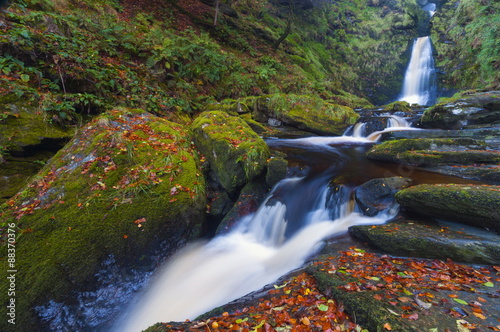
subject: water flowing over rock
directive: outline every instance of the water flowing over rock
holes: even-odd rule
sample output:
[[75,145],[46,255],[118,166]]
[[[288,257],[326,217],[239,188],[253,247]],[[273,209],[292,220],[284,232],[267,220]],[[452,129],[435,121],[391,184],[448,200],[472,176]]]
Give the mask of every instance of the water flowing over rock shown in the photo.
[[405,101],[411,104],[430,105],[435,102],[436,94],[434,71],[434,66],[432,54],[432,46],[430,37],[426,36],[417,38],[413,44],[411,57],[405,76],[403,85],[402,94],[399,100]]

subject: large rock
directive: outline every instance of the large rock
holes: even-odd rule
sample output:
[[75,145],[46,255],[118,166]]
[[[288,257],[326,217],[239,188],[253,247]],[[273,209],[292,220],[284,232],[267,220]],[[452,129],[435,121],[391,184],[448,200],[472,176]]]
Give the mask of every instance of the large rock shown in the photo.
[[[393,140],[400,140],[390,143],[385,143],[375,148],[370,153],[371,158],[385,160],[418,166],[426,166],[431,171],[459,177],[470,180],[493,184],[500,184],[500,166],[497,159],[500,142],[500,127],[459,130],[446,130],[428,129],[405,131],[398,131],[388,132],[381,135],[382,141]],[[467,143],[461,147],[460,142]],[[469,144],[475,141],[474,145]],[[438,139],[433,141],[428,139]]]
[[415,166],[428,167],[444,165],[462,165],[485,164],[495,165],[500,163],[500,152],[490,149],[494,148],[483,140],[478,140],[466,138],[440,138],[432,139],[403,139],[392,141],[387,141],[375,146],[367,152],[367,156],[371,159],[400,163]]
[[[123,303],[142,284],[159,259],[171,253],[188,240],[199,236],[205,212],[204,179],[187,130],[180,125],[162,119],[140,110],[119,110],[105,114],[86,126],[53,158],[25,189],[1,207],[1,218],[16,235],[16,260],[9,267],[4,259],[0,275],[6,281],[7,270],[16,270],[16,331],[34,331],[55,330],[57,325],[69,330],[90,330],[109,319],[123,307]],[[1,283],[2,304],[6,302],[8,283]],[[0,329],[6,331],[10,329],[5,319],[0,322]],[[2,258],[7,256],[7,246],[2,246]],[[3,233],[3,241],[10,239],[10,235]]]
[[455,261],[474,264],[500,264],[500,236],[484,230],[450,222],[439,222],[424,221],[417,219],[407,219],[401,217],[384,225],[365,225],[353,226],[349,228],[349,233],[365,243],[392,255],[439,259],[444,260],[451,259]]
[[500,231],[500,186],[478,185],[438,184],[433,185],[423,184],[404,189],[398,192],[395,196],[398,203],[407,210],[422,214],[479,227],[482,227]]
[[279,121],[284,125],[290,126],[313,133],[321,135],[342,135],[345,130],[351,125],[355,123],[359,115],[349,107],[327,102],[317,97],[285,94],[274,94],[265,96],[244,98],[244,102],[252,111],[252,115],[255,120],[260,122]]
[[262,174],[267,164],[267,160],[270,156],[270,151],[264,140],[257,135],[248,125],[245,121],[238,117],[232,116],[224,112],[218,111],[206,112],[199,115],[192,124],[192,129],[194,136],[194,141],[198,149],[205,157],[210,165],[210,169],[214,172],[215,177],[227,192],[232,196],[236,195],[242,187],[256,177]]
[[498,125],[500,124],[500,91],[492,91],[490,92],[476,93],[467,95],[434,105],[425,111],[420,121],[421,126],[425,128],[457,129],[475,127]]
[[374,179],[367,182],[356,188],[354,195],[356,203],[364,215],[370,216],[374,216],[383,211],[393,208],[396,204],[394,196],[397,191],[409,186],[411,179],[400,177],[393,177],[389,178],[384,178]]

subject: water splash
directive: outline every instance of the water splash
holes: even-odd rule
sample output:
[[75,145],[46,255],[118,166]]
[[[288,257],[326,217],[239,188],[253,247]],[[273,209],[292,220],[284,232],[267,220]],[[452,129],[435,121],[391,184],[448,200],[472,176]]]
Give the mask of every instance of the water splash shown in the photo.
[[432,55],[432,44],[429,36],[426,36],[415,39],[413,46],[410,61],[405,74],[403,85],[402,94],[399,100],[407,102],[411,104],[429,105],[435,102],[436,95],[434,62]]

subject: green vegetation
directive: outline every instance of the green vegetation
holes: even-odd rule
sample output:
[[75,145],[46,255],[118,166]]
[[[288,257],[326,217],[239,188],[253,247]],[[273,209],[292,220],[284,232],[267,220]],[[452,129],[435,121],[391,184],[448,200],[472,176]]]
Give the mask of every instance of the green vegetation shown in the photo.
[[[351,93],[367,97],[377,104],[391,98],[389,90],[398,91],[407,56],[403,56],[415,33],[420,14],[415,4],[408,0],[390,2],[390,7],[372,0],[368,7],[360,1],[352,2],[324,3],[308,9],[295,8],[291,15],[289,6],[277,6],[264,1],[232,1],[232,6],[238,17],[220,16],[217,27],[212,27],[213,9],[201,2],[189,7],[185,1],[154,2],[138,12],[139,1],[69,1],[23,0],[14,3],[0,14],[3,23],[0,28],[0,96],[15,95],[31,102],[49,115],[55,121],[66,124],[82,121],[86,115],[100,113],[115,106],[138,107],[162,116],[171,116],[177,112],[195,113],[208,101],[280,92],[289,93],[313,94],[351,107]],[[273,46],[291,20],[291,32],[276,50]],[[388,90],[380,95],[380,89]]]
[[432,38],[437,52],[436,63],[442,73],[441,78],[444,87],[452,91],[470,89],[499,89],[500,75],[500,41],[498,37],[500,33],[500,2],[492,0],[462,0],[457,4],[451,1],[447,2],[442,9],[437,12],[432,21]]

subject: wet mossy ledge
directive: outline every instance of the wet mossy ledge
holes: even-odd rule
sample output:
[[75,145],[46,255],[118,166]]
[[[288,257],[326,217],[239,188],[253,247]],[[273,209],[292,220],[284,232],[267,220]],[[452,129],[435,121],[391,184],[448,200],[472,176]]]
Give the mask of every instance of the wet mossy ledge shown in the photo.
[[[235,115],[250,113],[254,121],[273,127],[289,127],[320,135],[342,135],[347,128],[355,123],[359,116],[351,107],[338,104],[327,101],[315,96],[307,95],[281,94],[268,95],[242,98],[237,100],[229,99],[207,106],[212,110],[226,111],[230,114]],[[370,106],[369,102],[359,102],[365,106]]]
[[[122,309],[120,300],[113,297],[117,292],[123,295],[123,300],[143,280],[145,272],[153,270],[159,256],[164,257],[201,233],[206,204],[204,179],[198,154],[191,142],[189,129],[138,109],[121,109],[105,113],[81,129],[73,139],[49,161],[38,175],[18,194],[1,206],[1,219],[16,229],[16,286],[19,291],[16,298],[16,327],[19,331],[38,330],[50,330],[59,323],[72,330],[88,329],[96,321],[108,318]],[[102,309],[104,317],[87,317],[80,312],[82,306],[94,307],[94,313]],[[4,259],[0,276],[5,280],[8,268]],[[7,283],[1,283],[2,300],[7,294]],[[1,330],[8,330],[6,320],[2,320]],[[106,289],[98,296],[92,298],[93,292]],[[2,246],[3,257],[7,257],[7,246]]]
[[473,226],[487,228],[500,233],[500,186],[457,184],[423,184],[404,189],[395,194],[395,198],[402,208],[419,214],[440,218],[451,221],[455,221]]
[[375,146],[367,152],[367,156],[372,159],[399,163],[421,167],[430,167],[444,165],[462,165],[485,164],[495,165],[500,163],[500,153],[492,148],[485,140],[466,138],[419,138],[415,139],[402,139],[391,141],[387,141]]

